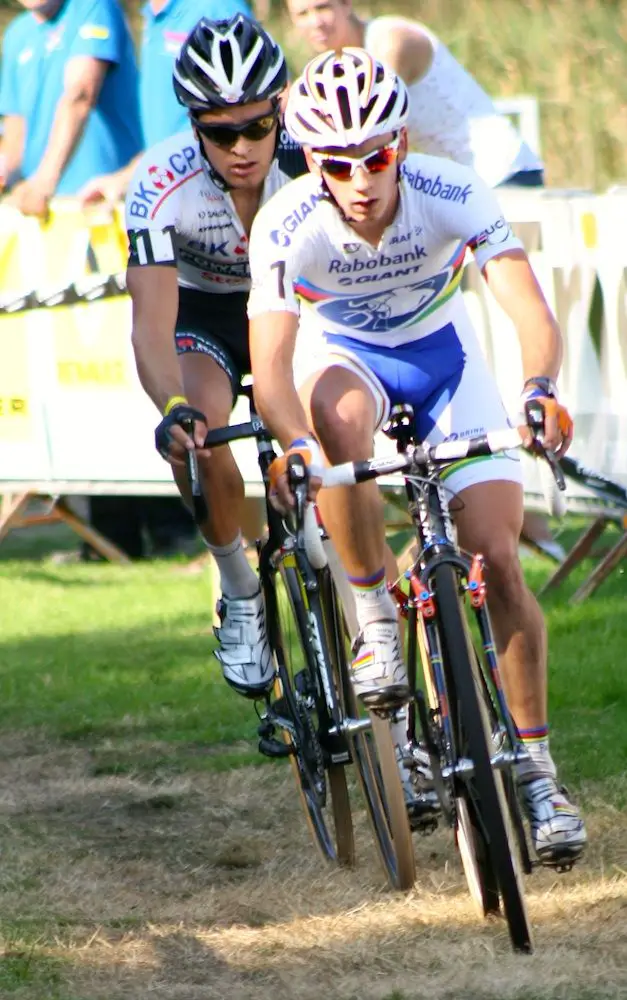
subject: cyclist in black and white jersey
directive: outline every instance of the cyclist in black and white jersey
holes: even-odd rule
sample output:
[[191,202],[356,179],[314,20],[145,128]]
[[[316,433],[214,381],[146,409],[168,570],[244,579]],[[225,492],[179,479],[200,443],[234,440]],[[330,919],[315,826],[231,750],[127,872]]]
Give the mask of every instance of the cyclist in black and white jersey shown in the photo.
[[[256,697],[272,683],[273,669],[266,635],[258,580],[245,556],[240,529],[245,484],[228,447],[209,454],[201,448],[207,429],[227,424],[242,375],[250,371],[246,306],[250,282],[247,238],[259,206],[306,166],[300,150],[293,142],[282,143],[279,98],[287,83],[286,61],[278,45],[258,23],[240,14],[227,21],[200,20],[183,45],[174,67],[174,87],[179,101],[189,109],[191,129],[160,143],[144,154],[128,190],[125,213],[130,245],[127,281],[133,305],[133,344],[140,382],[163,416],[155,434],[158,450],[170,462],[184,499],[187,491],[182,460],[184,449],[196,447],[209,513],[201,530],[219,568],[222,591],[218,655],[227,681],[242,693]],[[193,440],[182,427],[187,420],[193,420]]]
[[[312,497],[317,494],[321,464],[363,460],[372,454],[374,434],[396,402],[413,404],[419,436],[432,443],[456,437],[469,437],[507,426],[508,419],[467,314],[459,283],[466,247],[470,246],[493,294],[518,331],[525,376],[523,398],[537,398],[546,412],[546,445],[564,453],[572,438],[572,421],[557,400],[555,382],[563,353],[561,335],[520,244],[502,215],[495,195],[473,170],[452,161],[407,151],[408,94],[402,80],[360,47],[317,56],[290,87],[285,126],[304,147],[310,172],[279,191],[257,216],[251,234],[250,349],[258,410],[286,452],[270,469],[279,503],[289,504],[284,455],[304,453],[312,478]],[[524,498],[517,454],[452,463],[444,480],[460,501],[455,516],[461,548],[484,553],[489,574],[490,606],[510,709],[530,757],[518,774],[530,818],[534,843],[540,860],[548,864],[577,860],[587,842],[583,821],[558,784],[548,744],[545,628],[540,608],[525,583],[517,553]],[[369,705],[404,701],[409,693],[395,607],[385,585],[383,507],[375,482],[318,494],[322,517],[350,579],[359,619],[352,678],[357,692]]]

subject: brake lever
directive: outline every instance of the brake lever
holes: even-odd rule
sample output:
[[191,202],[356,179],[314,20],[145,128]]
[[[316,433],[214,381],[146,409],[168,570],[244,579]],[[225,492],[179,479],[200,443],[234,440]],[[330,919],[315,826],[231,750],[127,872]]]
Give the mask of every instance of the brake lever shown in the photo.
[[304,549],[304,527],[305,507],[307,502],[309,481],[309,474],[305,463],[301,456],[297,454],[288,456],[287,465],[287,475],[289,488],[295,499],[296,503],[292,516],[294,523],[297,549]]
[[[186,449],[185,460],[186,472],[192,495],[193,515],[196,524],[199,525],[207,518],[208,510],[202,487],[199,471],[198,460],[196,449]],[[194,422],[190,419],[181,420],[181,426],[188,435],[193,438]]]
[[543,458],[547,461],[559,490],[566,491],[566,482],[558,459],[553,451],[545,447],[541,437],[544,431],[544,410],[535,400],[530,400],[525,403],[525,415],[526,421],[533,434],[533,449],[539,457]]

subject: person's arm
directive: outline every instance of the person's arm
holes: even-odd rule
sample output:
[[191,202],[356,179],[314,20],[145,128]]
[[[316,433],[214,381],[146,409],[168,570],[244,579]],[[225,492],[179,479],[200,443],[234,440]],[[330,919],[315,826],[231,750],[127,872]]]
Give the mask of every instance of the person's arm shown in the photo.
[[382,17],[377,19],[377,30],[369,46],[370,54],[389,67],[401,77],[406,84],[411,84],[422,78],[426,74],[432,63],[434,51],[430,36],[417,23],[396,17]]
[[123,199],[128,189],[130,182],[143,154],[139,153],[123,168],[112,173],[93,178],[84,185],[78,195],[82,205],[92,204],[104,201],[112,206]]
[[0,191],[10,184],[12,176],[18,171],[22,164],[25,142],[25,120],[19,115],[7,115],[3,121],[3,133],[0,139]]
[[174,337],[178,306],[177,267],[156,265],[146,266],[129,266],[127,273],[127,285],[132,301],[132,342],[139,379],[144,389],[162,414],[170,398],[184,395],[183,385],[179,362],[176,354]]
[[256,408],[262,419],[285,450],[296,439],[312,436],[305,413],[294,384],[292,365],[298,325],[298,316],[291,312],[266,312],[253,317],[250,322],[249,342]]
[[43,157],[36,171],[32,176],[15,187],[10,200],[23,214],[44,216],[47,212],[48,202],[54,193],[64,170],[81,138],[90,113],[97,103],[102,85],[110,63],[88,56],[75,56],[69,60],[65,68],[63,93],[57,105],[49,140]]
[[[542,389],[535,389],[532,380],[537,378],[555,380],[560,370],[563,350],[562,334],[555,318],[547,303],[524,250],[511,250],[493,257],[487,262],[483,270],[485,279],[496,300],[515,326],[521,348],[524,382],[531,381],[529,386],[544,409],[544,429],[543,444],[561,457],[572,443],[573,432],[572,420],[565,409]],[[525,437],[525,445],[531,444],[531,435]]]
[[539,375],[555,380],[560,370],[563,347],[561,331],[537,280],[524,250],[513,250],[491,258],[484,267],[484,277],[494,297],[513,323],[516,329],[521,348],[524,381]]

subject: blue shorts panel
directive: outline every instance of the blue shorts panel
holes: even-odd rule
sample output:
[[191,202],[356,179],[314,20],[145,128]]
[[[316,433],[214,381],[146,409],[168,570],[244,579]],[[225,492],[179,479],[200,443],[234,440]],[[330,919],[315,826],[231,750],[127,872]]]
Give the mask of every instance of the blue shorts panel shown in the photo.
[[335,335],[326,335],[327,345],[341,347],[358,357],[379,379],[392,405],[403,403],[413,405],[418,433],[421,439],[425,439],[433,428],[441,411],[450,401],[460,384],[466,363],[466,354],[453,324],[448,325],[430,335],[406,345],[387,348],[379,345],[370,345],[354,339]]

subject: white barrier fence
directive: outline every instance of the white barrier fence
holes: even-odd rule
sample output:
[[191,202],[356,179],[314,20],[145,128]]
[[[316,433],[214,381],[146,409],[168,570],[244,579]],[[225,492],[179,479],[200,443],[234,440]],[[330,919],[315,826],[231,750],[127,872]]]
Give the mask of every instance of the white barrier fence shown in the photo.
[[[0,315],[0,493],[173,493],[169,469],[153,450],[153,431],[158,416],[137,382],[129,339],[130,303],[126,296],[88,303]],[[627,227],[627,196],[618,193],[599,196],[567,191],[505,190],[500,196],[506,215],[520,230],[541,284],[561,323],[566,345],[560,389],[576,419],[575,455],[584,463],[627,484],[627,251],[623,235]],[[125,269],[126,242],[119,213],[112,220],[83,215],[73,202],[58,202],[47,226],[0,206],[0,304],[22,293],[64,285],[95,270],[108,275]],[[486,289],[473,263],[465,274],[465,297],[474,323],[507,404],[515,410],[521,383],[520,353],[513,328]],[[260,492],[255,446],[249,441],[234,447],[250,494]],[[234,413],[234,420],[246,419],[242,403]]]

